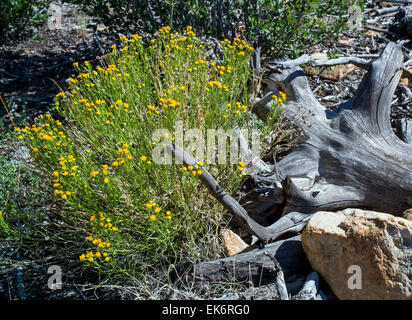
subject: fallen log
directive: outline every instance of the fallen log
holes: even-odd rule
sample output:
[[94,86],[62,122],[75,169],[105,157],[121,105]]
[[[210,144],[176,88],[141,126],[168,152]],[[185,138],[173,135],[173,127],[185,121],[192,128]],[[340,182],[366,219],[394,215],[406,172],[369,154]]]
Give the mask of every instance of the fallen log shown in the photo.
[[283,273],[284,279],[279,279],[279,285],[283,290],[282,297],[286,290],[284,285],[280,284],[291,282],[302,276],[306,276],[311,271],[311,267],[303,250],[299,235],[289,239],[273,242],[260,249],[254,249],[250,251],[229,257],[211,261],[201,262],[193,266],[182,266],[179,270],[175,270],[170,276],[173,282],[179,280],[183,283],[188,284],[200,285],[205,282],[210,283],[226,283],[234,281],[242,283],[249,283],[254,286],[258,286],[276,282],[279,270],[276,265],[277,261]]
[[[290,61],[271,61],[269,71],[261,80],[266,86],[263,98],[254,105],[254,110],[263,120],[272,107],[270,97],[282,90],[287,96],[285,107],[286,116],[304,131],[306,137],[299,147],[273,166],[272,173],[266,169],[252,176],[257,188],[274,188],[273,207],[281,207],[284,215],[272,225],[265,227],[250,218],[246,211],[237,201],[222,190],[214,178],[203,168],[200,178],[215,198],[252,234],[267,243],[276,239],[285,233],[301,231],[314,213],[320,210],[333,211],[350,207],[360,207],[399,215],[412,206],[412,147],[395,136],[390,124],[390,108],[393,95],[402,74],[403,56],[400,45],[390,42],[378,59],[370,63],[360,63],[368,70],[354,96],[343,104],[335,111],[326,110],[313,95],[300,64],[313,62],[306,58]],[[260,249],[256,249],[230,257],[196,264],[176,271],[170,278],[186,283],[221,282],[248,282],[255,286],[278,282],[283,298],[287,295],[286,284],[294,281],[297,277],[308,274],[311,269],[300,243],[300,235],[292,238],[271,243]],[[318,278],[313,273],[300,294],[306,298],[321,299],[324,295],[318,289]],[[193,165],[196,160],[175,145],[168,145],[168,151],[186,165]],[[279,269],[284,271],[284,282],[279,276]]]

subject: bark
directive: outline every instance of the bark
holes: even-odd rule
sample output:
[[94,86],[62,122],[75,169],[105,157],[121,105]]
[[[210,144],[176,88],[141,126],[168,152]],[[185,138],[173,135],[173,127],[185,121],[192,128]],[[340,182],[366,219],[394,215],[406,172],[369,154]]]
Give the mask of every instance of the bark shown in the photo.
[[233,256],[211,261],[202,262],[190,267],[182,266],[180,270],[176,270],[170,275],[173,281],[179,280],[185,283],[195,284],[200,285],[205,282],[222,282],[227,283],[232,281],[250,283],[255,286],[276,282],[277,287],[281,289],[283,298],[286,298],[287,294],[283,295],[286,291],[285,283],[294,281],[296,278],[307,275],[311,271],[311,267],[303,250],[299,235],[286,240],[282,240],[271,243],[260,249],[257,248],[250,251]]
[[[304,73],[298,65],[310,61],[301,58],[293,61],[272,61],[270,71],[263,80],[267,87],[264,97],[254,105],[256,113],[264,119],[271,106],[269,97],[281,90],[288,96],[285,108],[288,117],[306,133],[306,140],[293,152],[276,164],[276,173],[253,176],[257,186],[262,188],[272,185],[274,190],[279,193],[277,185],[281,182],[283,194],[286,198],[283,210],[285,216],[266,229],[270,232],[272,240],[287,232],[295,232],[303,229],[311,214],[320,210],[337,210],[349,207],[359,207],[399,215],[408,208],[412,207],[412,146],[402,141],[393,133],[390,123],[390,106],[394,92],[402,73],[403,55],[400,47],[394,43],[389,43],[378,59],[368,65],[368,72],[363,79],[354,97],[340,106],[335,113],[327,110],[315,99]],[[274,206],[280,205],[273,201]]]

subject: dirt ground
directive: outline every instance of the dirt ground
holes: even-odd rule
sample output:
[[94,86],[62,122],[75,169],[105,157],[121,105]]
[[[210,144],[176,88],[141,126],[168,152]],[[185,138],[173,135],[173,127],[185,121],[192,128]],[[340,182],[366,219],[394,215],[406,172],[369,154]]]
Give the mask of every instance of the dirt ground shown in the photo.
[[[47,110],[53,102],[54,96],[66,85],[66,81],[74,72],[73,62],[89,61],[93,64],[98,64],[97,58],[107,52],[112,42],[105,37],[100,37],[87,27],[88,17],[82,15],[75,5],[65,4],[60,7],[59,24],[55,22],[57,13],[51,16],[48,22],[38,29],[36,33],[36,40],[30,39],[10,42],[0,48],[0,94],[5,101],[16,124],[28,118],[32,119]],[[2,106],[0,114],[6,125],[10,125],[10,120]]]

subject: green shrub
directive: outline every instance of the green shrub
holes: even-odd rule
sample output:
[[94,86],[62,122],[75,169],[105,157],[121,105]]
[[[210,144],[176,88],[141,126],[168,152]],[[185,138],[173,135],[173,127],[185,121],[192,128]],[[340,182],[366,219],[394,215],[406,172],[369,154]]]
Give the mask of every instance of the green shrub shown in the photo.
[[40,0],[36,1],[32,0],[2,0],[0,3],[0,44],[2,44],[11,37],[18,38],[24,35],[31,34],[33,28],[47,19],[47,10],[50,0]]
[[279,55],[286,54],[295,55],[300,52],[304,44],[321,39],[325,35],[333,38],[343,29],[347,28],[348,10],[351,4],[358,3],[363,7],[364,0],[355,1],[351,0],[296,0],[292,1],[276,0],[155,0],[130,1],[126,0],[71,0],[80,4],[87,13],[94,17],[97,23],[102,23],[107,26],[109,32],[118,34],[147,33],[151,34],[162,25],[168,25],[181,29],[189,25],[194,26],[200,35],[232,39],[236,37],[243,37],[255,46],[262,46],[265,51],[273,51]]
[[[226,220],[223,209],[198,182],[204,168],[214,175],[224,189],[232,194],[239,188],[244,172],[245,163],[227,164],[199,163],[193,167],[173,164],[157,164],[152,157],[154,150],[179,139],[175,134],[176,124],[180,122],[185,130],[198,128],[206,138],[208,129],[222,129],[226,131],[235,128],[253,129],[260,128],[263,134],[275,127],[280,108],[276,108],[266,125],[255,118],[249,107],[248,81],[250,76],[248,61],[253,48],[240,39],[221,41],[223,49],[218,60],[212,61],[207,55],[208,48],[189,27],[182,34],[172,33],[170,27],[162,27],[159,36],[149,41],[150,46],[144,46],[140,35],[121,36],[121,47],[113,46],[113,52],[104,58],[101,65],[94,69],[89,62],[75,66],[80,75],[68,79],[69,88],[57,95],[56,108],[65,119],[65,123],[46,115],[41,122],[18,130],[18,138],[30,145],[32,159],[53,179],[54,187],[51,191],[62,206],[61,219],[77,238],[83,250],[77,253],[79,259],[88,266],[110,273],[130,273],[163,263],[167,265],[190,260],[216,258],[221,252],[217,233]],[[283,93],[273,101],[275,106],[281,106],[285,97]],[[157,141],[153,134],[158,129],[169,130],[162,132]],[[192,143],[185,140],[185,149]]]

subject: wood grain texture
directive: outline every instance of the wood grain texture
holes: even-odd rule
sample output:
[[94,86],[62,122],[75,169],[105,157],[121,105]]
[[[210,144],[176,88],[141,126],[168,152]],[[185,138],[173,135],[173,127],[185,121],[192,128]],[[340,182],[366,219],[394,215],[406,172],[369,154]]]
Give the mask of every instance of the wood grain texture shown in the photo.
[[269,283],[276,282],[278,275],[278,270],[271,255],[276,259],[283,273],[283,283],[293,281],[298,277],[307,275],[312,270],[302,247],[299,235],[286,240],[282,240],[271,243],[260,249],[256,249],[230,257],[199,263],[186,269],[183,268],[177,272],[180,276],[173,275],[172,279],[179,279],[186,283],[194,283],[201,284],[205,282],[228,282],[232,281],[243,282],[250,282],[255,286],[263,285]]
[[295,63],[278,61],[276,69],[272,60],[269,73],[262,80],[268,85],[264,98],[255,105],[256,114],[264,119],[271,106],[269,97],[281,90],[286,93],[287,99],[285,107],[288,117],[306,133],[306,140],[294,151],[276,164],[276,174],[269,175],[264,174],[259,179],[274,186],[281,182],[286,200],[283,211],[286,215],[269,227],[274,239],[286,232],[295,232],[303,228],[308,219],[301,213],[310,215],[319,210],[337,210],[349,207],[359,207],[399,215],[408,208],[412,207],[412,146],[402,141],[393,133],[390,123],[390,106],[393,95],[402,73],[403,55],[400,47],[394,43],[389,43],[378,59],[371,63],[354,97],[341,105],[336,112],[326,110],[314,97],[304,73]]

